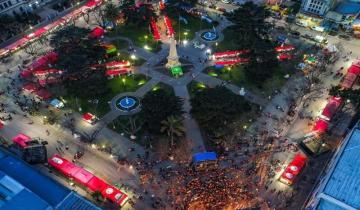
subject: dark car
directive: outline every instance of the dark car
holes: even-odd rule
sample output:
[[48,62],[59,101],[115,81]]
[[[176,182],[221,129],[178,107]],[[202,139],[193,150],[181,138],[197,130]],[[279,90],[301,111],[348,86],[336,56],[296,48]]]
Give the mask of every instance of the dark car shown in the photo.
[[289,33],[293,36],[297,36],[296,37],[300,36],[300,32],[296,31],[292,31]]
[[339,38],[345,40],[350,40],[350,36],[345,35],[341,34],[342,35],[338,35]]

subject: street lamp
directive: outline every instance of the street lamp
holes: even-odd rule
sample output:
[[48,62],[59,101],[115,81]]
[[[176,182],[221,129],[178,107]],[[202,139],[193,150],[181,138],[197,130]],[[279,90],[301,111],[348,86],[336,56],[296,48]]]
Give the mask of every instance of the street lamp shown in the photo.
[[129,57],[133,60],[137,59],[136,58],[136,55],[134,54],[133,54]]
[[183,40],[183,44],[186,45],[188,44],[188,41],[187,40]]
[[206,53],[211,54],[211,49],[209,47],[206,51]]
[[125,89],[126,86],[125,83],[126,85],[126,81],[125,77],[123,79],[122,77],[122,81]]

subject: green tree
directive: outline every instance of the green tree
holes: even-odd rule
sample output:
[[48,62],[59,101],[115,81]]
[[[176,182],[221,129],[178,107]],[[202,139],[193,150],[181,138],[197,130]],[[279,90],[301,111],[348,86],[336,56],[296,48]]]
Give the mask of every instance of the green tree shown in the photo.
[[166,120],[166,118],[172,115],[175,116],[179,116],[183,114],[182,107],[182,100],[178,97],[173,94],[169,93],[162,89],[158,89],[160,90],[148,92],[141,101],[142,107],[141,115],[144,122],[144,126],[151,132],[156,133],[160,133],[161,125],[161,121]]
[[150,23],[151,17],[155,17],[155,14],[152,7],[146,4],[143,4],[137,7],[135,5],[135,1],[133,0],[123,0],[121,5],[119,7],[124,18],[126,24],[134,24],[139,26],[142,25],[146,25],[146,26]]
[[269,16],[269,12],[262,6],[257,6],[251,2],[247,2],[233,12],[226,14],[228,19],[232,21],[235,25],[230,28],[235,34],[238,34],[238,39],[236,39],[235,44],[238,49],[246,49],[251,50],[247,57],[251,60],[245,69],[245,74],[248,80],[252,80],[260,86],[266,79],[271,78],[278,66],[278,63],[274,49],[275,45],[270,41],[269,32],[271,25],[264,20]]
[[174,135],[177,137],[181,137],[184,135],[185,131],[185,129],[183,125],[183,120],[181,117],[172,115],[170,116],[169,116],[164,120],[161,121],[161,127],[160,132],[165,133],[170,137],[170,143],[172,147],[174,144]]
[[236,95],[226,88],[218,86],[218,87],[206,89],[200,92],[196,92],[191,99],[191,107],[192,105],[191,113],[203,129],[210,134],[215,134],[219,130],[223,129],[226,125],[233,122],[240,117],[242,113],[252,110],[250,104],[245,101],[242,96]]
[[119,16],[119,10],[113,3],[110,3],[106,4],[104,11],[104,15],[105,19],[108,19],[106,20],[113,22],[111,23],[115,24],[117,19]]
[[340,97],[344,100],[348,100],[356,107],[358,107],[360,104],[360,89],[343,89],[339,86],[335,86],[330,89],[329,94],[333,96]]

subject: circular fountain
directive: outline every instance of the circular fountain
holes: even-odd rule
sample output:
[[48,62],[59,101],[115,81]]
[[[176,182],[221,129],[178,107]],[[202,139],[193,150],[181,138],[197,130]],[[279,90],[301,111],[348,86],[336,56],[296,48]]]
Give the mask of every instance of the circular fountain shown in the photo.
[[218,40],[219,36],[216,32],[212,31],[206,31],[201,34],[201,38],[205,41],[214,41]]
[[139,105],[140,104],[138,99],[136,97],[132,96],[123,96],[116,100],[116,104],[115,102],[116,107],[122,111],[131,111],[137,108]]

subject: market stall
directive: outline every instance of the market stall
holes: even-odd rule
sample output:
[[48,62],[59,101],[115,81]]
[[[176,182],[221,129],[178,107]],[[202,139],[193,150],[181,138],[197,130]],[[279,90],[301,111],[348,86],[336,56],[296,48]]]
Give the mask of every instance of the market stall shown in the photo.
[[339,107],[341,106],[342,100],[340,97],[333,97],[335,96],[331,97],[329,101],[323,110],[320,117],[325,120],[330,121],[335,114]]
[[308,159],[305,155],[298,153],[288,165],[284,171],[281,175],[279,179],[279,181],[283,183],[288,185],[292,185],[304,168],[308,160]]

